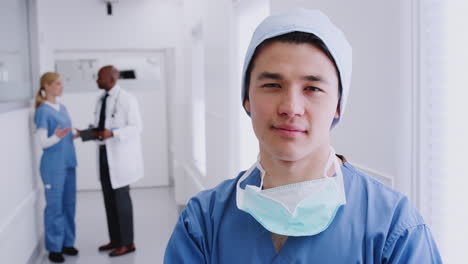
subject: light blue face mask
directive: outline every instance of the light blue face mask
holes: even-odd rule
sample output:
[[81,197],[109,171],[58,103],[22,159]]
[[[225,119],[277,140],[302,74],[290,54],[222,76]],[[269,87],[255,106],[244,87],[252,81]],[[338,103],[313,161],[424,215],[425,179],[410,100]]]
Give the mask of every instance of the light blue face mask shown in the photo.
[[[262,189],[265,172],[258,161],[239,180],[237,184],[237,191],[236,196],[238,208],[252,215],[261,225],[272,233],[289,236],[309,236],[317,234],[327,229],[332,222],[340,206],[345,205],[346,201],[344,190],[343,177],[339,164],[334,151],[332,149],[327,163],[324,170],[324,178],[282,186],[265,190]],[[255,169],[259,169],[261,173],[261,182],[259,187],[251,185],[246,185],[244,189],[240,188],[240,183],[244,181]],[[333,164],[336,172],[336,177],[328,177],[327,173]]]

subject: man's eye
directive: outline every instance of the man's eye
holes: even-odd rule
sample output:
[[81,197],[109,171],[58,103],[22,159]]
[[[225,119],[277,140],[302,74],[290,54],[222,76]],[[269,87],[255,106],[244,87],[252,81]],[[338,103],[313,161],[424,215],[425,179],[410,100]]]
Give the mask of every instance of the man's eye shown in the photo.
[[262,87],[273,88],[280,88],[280,85],[275,83],[265,83],[267,84],[263,84]]
[[310,87],[306,87],[305,90],[308,91],[323,91],[321,89],[317,87],[309,86]]

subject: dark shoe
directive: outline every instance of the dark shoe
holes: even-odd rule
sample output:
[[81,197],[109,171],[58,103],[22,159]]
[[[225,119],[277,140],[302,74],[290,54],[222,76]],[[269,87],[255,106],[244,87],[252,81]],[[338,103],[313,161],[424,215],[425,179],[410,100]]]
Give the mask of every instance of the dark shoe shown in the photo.
[[72,247],[63,247],[62,252],[63,254],[73,256],[79,255],[78,254],[79,251],[76,248]]
[[49,255],[49,260],[55,263],[63,263],[65,260],[62,254],[63,253],[50,252]]
[[109,256],[113,257],[120,256],[133,252],[136,250],[135,246],[132,242],[132,244],[125,246],[124,246],[117,248],[111,252],[110,251]]
[[117,248],[118,247],[111,242],[108,242],[110,243],[100,246],[98,250],[101,251],[105,251]]

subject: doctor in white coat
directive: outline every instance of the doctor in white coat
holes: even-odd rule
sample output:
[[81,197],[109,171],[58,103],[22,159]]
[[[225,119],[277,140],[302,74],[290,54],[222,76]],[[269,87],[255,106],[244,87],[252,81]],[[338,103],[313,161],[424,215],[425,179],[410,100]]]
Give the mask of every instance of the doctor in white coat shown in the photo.
[[135,251],[133,227],[133,211],[129,185],[143,177],[143,164],[141,140],[142,123],[138,103],[135,97],[121,88],[117,83],[119,76],[119,72],[115,67],[108,65],[99,70],[97,83],[99,88],[105,91],[98,99],[96,106],[94,126],[97,128],[95,134],[98,138],[99,166],[101,183],[106,211],[110,242],[99,247],[99,251],[113,250],[108,254],[112,256],[120,256]]

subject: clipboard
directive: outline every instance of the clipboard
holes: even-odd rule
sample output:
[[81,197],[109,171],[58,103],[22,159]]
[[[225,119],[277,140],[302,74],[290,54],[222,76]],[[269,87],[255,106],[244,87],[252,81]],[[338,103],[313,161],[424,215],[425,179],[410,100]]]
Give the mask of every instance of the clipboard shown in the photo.
[[97,128],[88,128],[90,129],[80,130],[79,129],[80,135],[80,136],[83,142],[93,140],[98,140],[98,138],[94,132],[99,130],[95,129]]

